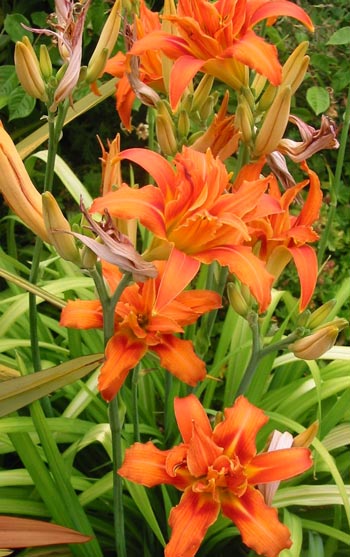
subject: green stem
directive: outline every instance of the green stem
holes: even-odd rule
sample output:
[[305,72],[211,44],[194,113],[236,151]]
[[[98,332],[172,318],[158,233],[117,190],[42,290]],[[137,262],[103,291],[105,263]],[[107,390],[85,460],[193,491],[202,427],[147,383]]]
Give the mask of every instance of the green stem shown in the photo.
[[340,186],[343,167],[349,131],[350,125],[350,84],[349,86],[346,107],[344,115],[344,121],[341,134],[340,143],[337,159],[335,174],[332,188],[331,189],[331,200],[330,209],[327,218],[325,229],[320,240],[318,248],[318,261],[320,265],[323,262],[325,253],[329,240],[336,212]]
[[270,353],[286,348],[290,344],[301,337],[302,328],[298,328],[292,333],[283,339],[277,342],[264,347],[261,344],[258,314],[252,313],[249,317],[248,321],[252,332],[252,351],[250,359],[241,382],[237,391],[237,396],[246,393],[252,381],[258,366],[260,360]]
[[138,382],[139,378],[140,364],[138,363],[135,367],[133,371],[132,378],[132,399],[133,415],[134,437],[134,442],[139,442],[140,440],[139,422],[138,401]]
[[[109,419],[112,443],[113,473],[113,490],[114,512],[115,546],[118,557],[126,557],[125,528],[124,520],[123,491],[123,481],[122,477],[118,475],[117,471],[121,467],[123,459],[122,434],[122,425],[120,417],[118,396],[116,396],[109,404]],[[108,292],[101,273],[95,268],[90,273],[94,281],[103,309],[103,318],[104,338],[105,346],[114,333],[115,308],[123,291],[131,281],[131,273],[125,273],[119,283],[114,293],[110,296]]]

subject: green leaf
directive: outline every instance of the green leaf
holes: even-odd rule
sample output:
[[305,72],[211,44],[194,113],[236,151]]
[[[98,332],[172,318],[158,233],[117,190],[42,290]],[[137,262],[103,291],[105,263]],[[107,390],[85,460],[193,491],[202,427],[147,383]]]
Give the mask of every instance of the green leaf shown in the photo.
[[33,37],[33,33],[23,28],[21,24],[23,23],[24,25],[31,26],[29,21],[24,15],[17,13],[12,14],[8,14],[5,18],[4,23],[4,28],[6,32],[14,43],[15,42],[22,40],[23,36],[27,36],[32,43]]
[[330,100],[328,91],[324,87],[313,86],[307,90],[306,97],[307,101],[309,105],[315,113],[317,115],[326,112],[330,105]]
[[329,45],[340,45],[349,44],[350,42],[350,26],[348,26],[337,30],[337,31],[333,33],[329,40],[326,44]]
[[9,380],[0,385],[0,417],[4,416],[19,409],[68,384],[82,378],[102,363],[103,356],[101,353],[92,355],[80,357],[49,369]]
[[0,96],[8,97],[17,86],[18,84],[18,80],[14,65],[5,65],[0,67]]
[[17,88],[13,90],[9,97],[8,105],[9,111],[9,121],[20,118],[23,118],[31,114],[34,109],[36,103],[36,99],[28,95],[20,85]]

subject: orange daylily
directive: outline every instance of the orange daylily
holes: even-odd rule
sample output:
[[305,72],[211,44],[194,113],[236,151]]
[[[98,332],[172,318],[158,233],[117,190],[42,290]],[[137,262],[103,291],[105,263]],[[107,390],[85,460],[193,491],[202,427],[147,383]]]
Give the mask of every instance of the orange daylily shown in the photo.
[[[282,210],[262,219],[252,220],[250,224],[250,230],[254,252],[266,263],[266,267],[277,279],[289,261],[293,259],[298,273],[301,287],[300,312],[306,308],[313,294],[317,279],[318,265],[315,250],[307,243],[316,241],[319,237],[312,226],[319,217],[319,213],[322,201],[322,192],[317,174],[309,169],[305,162],[300,166],[308,175],[309,179],[303,181],[288,189],[281,195],[276,178],[271,174],[269,178],[269,193],[280,205]],[[259,176],[264,163],[264,159],[246,166],[238,177],[234,187],[239,189],[241,180],[245,178],[251,179],[255,176]],[[289,213],[290,207],[302,190],[309,185],[309,192],[307,198],[298,216]]]
[[[106,345],[106,358],[99,377],[99,390],[106,401],[112,400],[122,385],[128,373],[142,358],[148,350],[158,355],[162,366],[185,383],[194,386],[206,376],[205,363],[194,353],[192,342],[178,338],[175,334],[183,332],[183,326],[194,323],[203,313],[221,307],[220,297],[217,293],[206,290],[183,290],[193,278],[198,266],[189,264],[186,257],[174,249],[167,262],[163,261],[155,262],[159,276],[142,283],[135,283],[124,290],[115,310],[115,333]],[[82,329],[103,327],[102,307],[99,300],[85,301],[78,300],[69,302],[62,312],[60,324],[64,326]],[[122,277],[117,267],[104,263],[104,276],[111,289],[115,289]]]
[[170,450],[161,451],[151,441],[145,444],[137,443],[127,450],[124,462],[119,471],[119,475],[148,487],[164,483],[172,485],[184,492],[178,505],[171,510],[169,521],[172,531],[170,540],[165,549],[165,557],[176,557],[180,555],[191,557],[195,555],[208,529],[216,520],[220,511],[235,523],[241,534],[243,542],[258,553],[271,557],[277,557],[280,551],[291,546],[289,529],[279,522],[276,510],[266,505],[257,485],[287,479],[308,470],[312,464],[310,452],[307,448],[290,448],[257,454],[255,438],[258,432],[268,420],[266,415],[241,395],[232,407],[225,410],[225,419],[212,430],[208,417],[194,394],[184,398],[175,398],[175,414],[183,442]]
[[[119,52],[107,61],[104,71],[109,74],[120,78],[116,86],[116,104],[117,110],[123,124],[129,132],[131,129],[131,111],[136,95],[131,86],[128,75],[131,71],[130,64],[130,56]],[[140,56],[139,65],[139,78],[142,82],[159,91],[165,91],[162,74],[162,66],[160,53],[150,49]],[[146,36],[154,30],[160,30],[161,26],[159,19],[158,13],[150,11],[143,0],[140,1],[140,17],[135,15],[134,30],[135,37],[140,39]]]
[[[188,256],[189,265],[197,264],[197,271],[201,263],[209,264],[215,260],[225,266],[249,287],[259,303],[262,312],[266,309],[270,300],[272,277],[265,269],[263,264],[252,252],[251,248],[244,244],[249,242],[250,238],[245,220],[253,215],[263,197],[265,202],[264,191],[267,186],[266,180],[255,180],[251,182],[245,182],[237,193],[225,193],[230,187],[230,177],[224,165],[218,158],[214,158],[210,150],[205,153],[198,152],[190,148],[184,147],[181,153],[177,154],[174,160],[174,166],[159,154],[143,149],[128,149],[120,153],[120,158],[138,163],[153,176],[159,187],[147,185],[139,189],[131,188],[126,185],[95,200],[89,211],[104,213],[106,208],[111,216],[125,219],[138,218],[142,224],[154,233],[155,238],[148,254],[149,259],[165,259],[173,246]],[[269,206],[268,213],[273,210]]]
[[186,87],[197,72],[202,71],[216,77],[235,89],[240,89],[242,85],[247,85],[246,65],[266,77],[274,85],[280,85],[282,77],[282,71],[275,47],[256,35],[252,28],[259,22],[266,19],[270,22],[280,15],[293,17],[302,22],[308,29],[313,30],[313,25],[308,15],[297,4],[284,0],[275,1],[267,0],[238,0],[234,2],[219,0],[213,3],[208,0],[179,0],[176,15],[165,15],[164,19],[171,21],[177,28],[180,36],[169,34],[162,31],[154,31],[142,39],[137,41],[132,49],[132,54],[139,55],[148,50],[160,50],[170,58],[176,60],[172,69],[169,94],[172,106],[176,107],[181,96]]

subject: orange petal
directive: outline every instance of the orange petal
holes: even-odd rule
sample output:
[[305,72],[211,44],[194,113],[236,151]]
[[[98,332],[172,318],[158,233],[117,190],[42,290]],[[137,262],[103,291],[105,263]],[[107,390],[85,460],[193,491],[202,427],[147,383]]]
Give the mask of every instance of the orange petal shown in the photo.
[[275,46],[267,43],[262,38],[257,36],[253,31],[247,31],[244,36],[234,43],[228,50],[232,56],[244,64],[254,69],[259,73],[265,76],[273,85],[277,86],[281,83],[282,77],[282,68],[278,60],[277,50]]
[[231,272],[236,275],[241,282],[247,285],[258,302],[260,311],[261,312],[265,311],[270,303],[271,295],[271,287],[274,280],[273,276],[268,273],[264,265],[252,252],[251,247],[236,245],[234,246],[226,246],[210,249],[196,254],[196,258],[205,263],[210,263],[216,259],[221,265],[228,266]]
[[205,60],[200,60],[190,55],[184,55],[176,60],[172,68],[170,80],[169,96],[172,109],[175,110],[184,91],[198,71],[200,70],[205,63]]
[[65,327],[81,329],[99,328],[103,328],[103,316],[101,304],[99,300],[76,300],[74,301],[69,301],[66,306],[62,309],[60,321],[60,325]]
[[209,527],[216,521],[220,507],[211,497],[206,494],[194,493],[190,486],[184,493],[178,505],[172,509],[169,519],[169,523],[172,529],[171,539],[165,549],[165,557],[193,557],[196,553]]
[[304,311],[311,299],[316,285],[318,272],[318,265],[316,253],[313,248],[307,245],[304,245],[299,247],[289,247],[288,250],[292,256],[297,269],[301,288],[301,294],[299,306],[300,312]]
[[140,360],[147,351],[147,345],[142,342],[129,339],[126,335],[116,334],[108,341],[106,348],[106,360],[101,369],[98,382],[98,388],[103,398],[107,401],[112,400],[119,390],[125,380],[128,373]]
[[167,160],[156,152],[140,148],[131,148],[120,152],[120,160],[128,160],[139,165],[147,171],[154,179],[165,197],[170,184],[174,181],[175,177],[174,169]]
[[162,335],[161,339],[161,343],[150,348],[160,357],[161,365],[179,379],[189,385],[196,386],[198,382],[204,379],[206,375],[206,370],[204,362],[195,354],[192,341],[183,340],[169,334],[170,335]]
[[159,287],[155,304],[154,311],[158,313],[169,303],[183,291],[196,274],[200,266],[199,262],[176,249],[174,247],[171,252],[163,273]]
[[277,557],[281,550],[291,546],[290,533],[287,527],[282,524],[278,519],[277,511],[267,506],[264,501],[263,497],[259,491],[249,486],[243,496],[239,498],[231,495],[228,491],[221,496],[221,506],[223,514],[232,520],[240,531],[244,544],[251,548],[259,554],[263,554],[267,557]]
[[210,436],[205,433],[195,422],[193,422],[192,435],[188,448],[187,457],[187,465],[191,475],[198,478],[198,477],[206,475],[208,471],[208,467],[214,463],[215,459],[223,453],[223,448],[216,445],[212,439],[212,433],[210,430]]
[[138,218],[141,223],[152,231],[157,236],[165,238],[165,229],[163,213],[164,207],[164,203],[162,194],[158,188],[150,185],[145,186],[139,189],[134,189],[124,185],[120,189],[108,193],[102,197],[95,199],[89,211],[91,213],[97,212],[103,214],[106,208],[112,216],[128,219]]
[[291,478],[308,470],[312,465],[311,451],[306,448],[294,448],[281,449],[262,453],[254,457],[252,461],[245,467],[248,479],[251,484],[265,483],[283,480]]
[[[262,20],[273,17],[285,16],[295,18],[306,26],[310,31],[314,31],[313,23],[307,13],[295,3],[284,0],[278,0],[270,1],[264,0],[258,3],[261,5],[256,9],[253,12],[249,19],[249,25],[252,27]],[[254,2],[252,2],[253,8],[254,6]]]
[[315,172],[310,170],[305,162],[301,164],[301,168],[308,173],[309,177],[310,186],[309,187],[309,193],[306,199],[300,214],[296,220],[296,225],[301,224],[310,226],[319,218],[319,214],[322,203],[323,196],[320,184],[320,180]]
[[243,396],[239,396],[236,400],[232,408],[225,409],[225,420],[218,424],[215,428],[213,434],[213,438],[216,444],[224,448],[224,454],[230,457],[237,455],[242,465],[250,461],[256,454],[256,436],[260,429],[269,420],[263,411],[253,405]]
[[174,401],[174,407],[176,419],[181,435],[185,443],[189,443],[192,436],[192,424],[195,423],[203,431],[205,435],[211,437],[212,435],[212,429],[207,415],[202,405],[195,395],[192,394],[183,398],[176,397]]
[[136,443],[126,450],[125,457],[123,464],[118,471],[118,474],[129,480],[147,487],[152,487],[163,483],[168,484],[174,483],[174,478],[170,476],[166,471],[166,461],[170,451],[161,451],[151,442],[147,442],[146,444]]

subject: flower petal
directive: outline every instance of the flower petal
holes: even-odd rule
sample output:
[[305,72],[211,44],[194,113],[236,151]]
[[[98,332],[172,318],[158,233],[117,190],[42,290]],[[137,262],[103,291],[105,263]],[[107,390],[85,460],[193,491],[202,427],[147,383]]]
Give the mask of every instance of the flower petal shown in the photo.
[[135,189],[124,185],[120,189],[108,193],[102,197],[95,199],[89,210],[90,214],[95,212],[103,214],[106,208],[111,216],[128,219],[136,218],[156,235],[162,238],[166,236],[163,213],[163,209],[164,203],[162,194],[159,189],[151,185],[145,186],[139,189]]
[[118,470],[118,474],[127,479],[145,486],[150,487],[161,484],[170,484],[174,483],[174,478],[170,476],[166,471],[166,461],[168,456],[171,451],[161,451],[151,442],[147,442],[146,444],[136,443],[126,450],[124,461],[122,467]]
[[224,493],[221,499],[221,506],[223,514],[232,520],[240,531],[244,543],[259,554],[263,554],[267,557],[277,557],[280,551],[291,546],[290,533],[287,527],[282,524],[278,519],[277,511],[271,508],[266,505],[260,492],[250,486],[241,498],[230,496],[229,492]]
[[136,163],[146,170],[154,179],[157,184],[164,195],[166,195],[168,184],[173,182],[175,177],[174,169],[166,159],[156,152],[140,148],[131,148],[120,152],[120,160],[127,160]]
[[176,419],[181,435],[185,443],[189,443],[192,436],[192,424],[194,423],[208,436],[212,437],[212,429],[207,415],[202,405],[195,395],[192,394],[183,398],[176,397],[174,401],[174,407]]
[[208,471],[208,467],[212,465],[216,458],[223,453],[223,448],[216,445],[212,439],[212,433],[210,430],[210,436],[206,434],[194,421],[192,427],[192,436],[189,445],[187,455],[187,465],[191,475],[197,478],[206,475]]
[[103,327],[103,316],[101,302],[98,300],[77,300],[73,301],[69,301],[66,306],[62,309],[60,321],[61,326],[80,329],[101,328]]
[[280,16],[288,16],[296,19],[305,25],[310,31],[314,30],[313,24],[307,13],[295,3],[284,0],[274,0],[273,2],[265,0],[259,2],[260,6],[254,9],[254,2],[251,3],[254,10],[249,19],[249,24],[251,28],[261,21],[268,18],[274,18]]
[[291,478],[308,470],[312,465],[311,453],[309,449],[305,448],[293,448],[281,449],[262,453],[254,457],[252,461],[246,466],[246,470],[249,482],[253,484],[272,482]]
[[165,549],[165,557],[193,557],[196,553],[208,529],[216,520],[221,506],[213,500],[211,496],[203,493],[199,494],[192,491],[190,486],[184,493],[179,504],[171,510],[169,521],[172,531],[171,537],[169,542]]
[[189,385],[196,386],[198,382],[204,379],[206,375],[205,363],[195,354],[192,342],[187,340],[180,339],[170,334],[161,336],[161,343],[150,348],[160,357],[161,365],[179,379]]
[[185,55],[176,60],[172,68],[170,80],[169,96],[172,109],[175,110],[180,100],[181,96],[192,79],[205,63],[205,60],[197,59],[190,55]]
[[318,265],[316,253],[312,247],[307,245],[303,245],[298,247],[291,247],[287,248],[291,254],[295,263],[299,277],[301,289],[301,294],[299,306],[300,312],[304,311],[311,299],[316,285],[318,272]]
[[98,382],[98,388],[103,398],[107,401],[112,400],[119,390],[125,380],[128,373],[140,360],[147,350],[147,345],[140,341],[136,341],[123,334],[115,334],[108,342],[106,348],[106,360],[101,369]]
[[157,297],[154,308],[154,311],[158,313],[184,290],[189,283],[194,277],[199,269],[200,263],[182,252],[173,247],[165,267],[158,290]]
[[215,428],[213,434],[213,438],[216,444],[224,448],[224,453],[228,456],[237,455],[242,465],[250,461],[256,455],[256,436],[261,427],[269,420],[263,411],[253,405],[243,396],[239,396],[236,400],[232,408],[225,409],[225,420],[218,424]]

